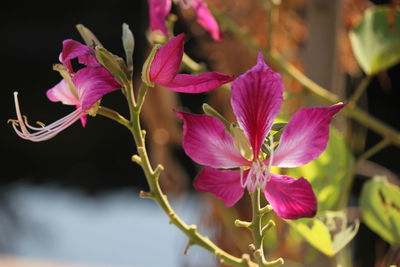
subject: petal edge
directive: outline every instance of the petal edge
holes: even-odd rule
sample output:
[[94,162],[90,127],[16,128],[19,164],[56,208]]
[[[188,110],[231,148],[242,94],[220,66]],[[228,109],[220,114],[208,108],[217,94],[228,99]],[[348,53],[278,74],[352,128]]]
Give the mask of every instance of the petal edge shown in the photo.
[[271,174],[271,178],[268,182],[264,190],[265,196],[273,208],[277,215],[285,219],[292,219],[292,220],[304,217],[314,217],[317,211],[317,200],[310,183],[302,177],[297,179],[285,175]]
[[203,192],[209,192],[214,194],[215,196],[224,201],[226,206],[229,207],[233,206],[236,202],[240,200],[244,193],[244,189],[240,185],[240,171],[232,171],[228,170],[220,171],[209,167],[205,167],[202,171],[196,178],[194,182],[194,186],[196,190]]
[[225,127],[219,119],[206,115],[197,115],[175,111],[175,112],[180,118],[184,120],[183,131],[183,139],[182,141],[185,152],[190,158],[199,164],[215,168],[233,168],[243,166],[248,166],[250,163],[240,155],[239,151],[237,151],[234,145],[232,136],[226,132]]
[[276,148],[272,165],[280,167],[296,167],[301,166],[317,158],[326,148],[329,137],[329,125],[333,116],[343,108],[345,104],[338,104],[333,106],[321,107],[305,108],[301,109],[295,113],[285,128],[281,137],[279,146]]

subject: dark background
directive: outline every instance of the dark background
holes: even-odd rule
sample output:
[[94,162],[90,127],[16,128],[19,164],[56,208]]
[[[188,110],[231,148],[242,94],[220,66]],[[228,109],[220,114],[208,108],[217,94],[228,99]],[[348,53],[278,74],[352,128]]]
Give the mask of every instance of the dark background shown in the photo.
[[[107,49],[120,56],[124,55],[121,39],[122,23],[128,23],[135,36],[136,44],[134,59],[135,65],[140,67],[145,56],[147,44],[145,33],[148,26],[147,1],[131,1],[70,1],[66,2],[22,1],[7,2],[1,9],[1,62],[2,66],[1,101],[1,121],[2,167],[0,184],[6,184],[19,180],[37,183],[53,183],[65,186],[79,187],[90,193],[123,186],[145,185],[139,167],[130,162],[130,156],[134,153],[133,142],[129,132],[115,123],[100,116],[95,118],[89,117],[87,125],[84,129],[80,123],[76,123],[54,138],[45,142],[35,143],[19,139],[6,121],[10,118],[16,118],[13,100],[13,91],[18,91],[22,113],[28,116],[31,122],[40,121],[48,124],[72,112],[75,108],[57,103],[50,102],[45,95],[46,91],[60,81],[60,75],[51,68],[57,61],[62,48],[62,40],[71,38],[83,42],[74,25],[82,24],[91,29]],[[127,110],[123,95],[118,91],[107,95],[102,103],[125,114]]]

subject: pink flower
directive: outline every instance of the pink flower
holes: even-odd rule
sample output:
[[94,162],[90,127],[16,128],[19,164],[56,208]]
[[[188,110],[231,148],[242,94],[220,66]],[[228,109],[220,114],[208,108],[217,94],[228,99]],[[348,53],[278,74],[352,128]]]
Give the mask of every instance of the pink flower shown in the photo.
[[[341,104],[325,107],[303,108],[293,116],[283,131],[278,147],[274,149],[274,141],[268,135],[274,120],[279,111],[283,98],[283,85],[280,75],[271,70],[265,63],[262,54],[259,53],[257,65],[236,79],[232,84],[232,91],[231,104],[239,125],[245,135],[252,153],[245,158],[234,141],[234,137],[226,131],[225,125],[217,118],[205,115],[195,115],[177,111],[178,116],[184,120],[183,137],[183,146],[186,153],[196,162],[205,166],[193,184],[198,191],[211,192],[224,201],[227,206],[233,206],[242,196],[246,187],[251,193],[257,188],[261,189],[278,216],[287,219],[295,219],[303,217],[313,217],[317,209],[317,202],[310,183],[304,178],[297,179],[284,175],[270,173],[271,166],[285,167],[296,167],[301,166],[315,159],[325,150],[329,136],[329,127],[332,117],[345,105]],[[261,149],[264,143],[270,152],[265,154]]]
[[101,66],[97,60],[95,56],[95,52],[93,48],[89,46],[81,44],[81,43],[71,39],[63,40],[63,48],[60,54],[59,59],[62,64],[67,68],[70,73],[74,72],[71,64],[71,60],[78,58],[78,62],[87,66],[88,67],[99,67]]
[[216,88],[232,80],[231,76],[215,72],[204,73],[196,75],[182,74],[178,74],[183,55],[184,47],[184,34],[180,34],[169,41],[157,51],[151,64],[149,73],[148,74],[148,79],[150,82],[158,84],[177,92],[194,93],[199,93],[208,91]]
[[[18,93],[14,92],[16,109],[18,120],[12,120],[14,130],[21,138],[36,142],[47,140],[53,137],[63,130],[71,125],[80,119],[84,127],[86,123],[86,116],[100,99],[106,94],[113,91],[118,90],[121,86],[106,69],[100,66],[95,57],[93,49],[73,40],[65,40],[63,43],[63,50],[60,56],[60,61],[64,64],[65,70],[62,66],[58,69],[64,78],[56,85],[47,91],[47,96],[51,101],[56,102],[60,101],[66,105],[75,105],[77,109],[65,117],[58,120],[47,126],[40,123],[40,127],[30,125],[27,120],[21,114],[17,94]],[[75,58],[78,58],[78,62],[87,66],[74,73],[70,61]],[[29,132],[31,129],[33,133]]]
[[[202,0],[179,0],[180,7],[187,8],[191,7],[194,11],[197,17],[197,21],[205,30],[209,32],[212,38],[216,41],[222,41],[221,34],[218,24],[208,8],[206,3]],[[162,34],[166,36],[168,35],[168,31],[165,25],[165,21],[171,9],[171,0],[149,0],[150,26],[151,30],[155,31],[159,30]]]

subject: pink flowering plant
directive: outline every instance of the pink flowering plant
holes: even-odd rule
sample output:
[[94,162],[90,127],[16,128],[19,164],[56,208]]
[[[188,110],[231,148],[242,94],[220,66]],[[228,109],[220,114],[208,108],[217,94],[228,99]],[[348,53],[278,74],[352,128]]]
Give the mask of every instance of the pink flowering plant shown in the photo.
[[[58,63],[52,68],[62,76],[61,81],[46,91],[47,99],[74,107],[70,114],[47,125],[40,122],[35,125],[30,124],[27,117],[22,114],[17,92],[13,93],[17,118],[8,120],[19,137],[35,142],[51,139],[79,120],[84,128],[91,116],[101,115],[126,127],[132,135],[138,153],[132,156],[132,161],[141,166],[149,188],[148,192],[140,191],[140,197],[154,200],[169,218],[171,224],[175,225],[188,239],[187,249],[193,245],[200,246],[216,256],[221,263],[228,266],[264,267],[281,265],[285,262],[280,255],[274,260],[268,253],[264,246],[268,230],[276,225],[275,220],[294,225],[303,218],[313,218],[317,215],[319,197],[306,175],[289,175],[290,169],[300,167],[313,162],[326,150],[330,135],[331,123],[335,115],[346,106],[337,99],[330,97],[330,105],[318,107],[307,107],[299,109],[285,124],[277,120],[284,100],[284,85],[280,74],[267,65],[272,61],[292,76],[299,75],[291,66],[273,57],[273,52],[257,47],[258,54],[256,65],[236,77],[218,72],[199,72],[181,73],[181,65],[189,59],[184,51],[185,33],[174,35],[165,24],[171,10],[172,0],[149,0],[150,30],[164,35],[165,41],[153,46],[141,68],[141,82],[133,79],[133,67],[134,37],[128,26],[124,24],[122,38],[126,59],[115,55],[103,47],[91,31],[82,25],[77,25],[85,44],[69,39],[63,41]],[[142,128],[141,119],[142,109],[148,92],[157,86],[174,92],[194,94],[205,93],[220,87],[228,88],[230,93],[230,105],[236,119],[230,121],[209,105],[203,104],[204,115],[194,114],[179,110],[172,110],[183,122],[182,147],[189,158],[202,167],[194,180],[193,187],[200,192],[211,193],[223,201],[228,208],[234,206],[247,194],[251,197],[251,221],[237,219],[231,222],[250,231],[252,239],[247,252],[237,257],[224,250],[198,231],[196,225],[189,225],[181,219],[171,206],[159,183],[160,174],[164,171],[163,165],[152,166],[146,146],[146,131]],[[182,8],[189,8],[193,10],[199,23],[210,35],[214,41],[222,41],[221,29],[204,0],[179,0],[174,2]],[[114,109],[103,106],[101,102],[110,92],[122,92],[129,109],[129,116],[124,116]],[[340,249],[351,240],[358,230],[354,230],[354,235],[341,243]],[[303,230],[313,232],[314,228],[308,228],[301,225]],[[304,84],[310,86],[310,81],[303,77]]]
[[306,108],[299,110],[285,126],[277,145],[270,131],[274,120],[279,111],[283,98],[283,85],[280,75],[272,70],[265,63],[260,51],[256,66],[234,80],[231,85],[232,89],[231,104],[238,121],[238,126],[231,124],[226,126],[217,118],[206,115],[195,115],[177,111],[178,116],[184,120],[183,145],[185,151],[195,162],[206,166],[197,178],[194,185],[196,189],[206,192],[211,192],[224,201],[227,206],[232,206],[242,197],[246,188],[252,194],[261,190],[277,215],[286,219],[295,219],[315,216],[317,209],[317,201],[310,184],[305,178],[295,179],[289,176],[270,173],[272,166],[289,168],[301,166],[315,159],[325,150],[329,136],[329,125],[333,116],[345,105],[341,104],[326,107]]
[[[94,50],[90,47],[73,40],[64,40],[63,47],[60,57],[61,64],[54,65],[54,69],[60,72],[63,79],[46,93],[49,100],[55,102],[61,102],[66,105],[74,105],[76,110],[55,122],[48,125],[33,126],[29,124],[27,119],[21,115],[17,92],[14,93],[15,103],[17,116],[18,120],[11,120],[15,131],[22,138],[36,142],[47,140],[53,137],[75,122],[80,119],[83,126],[85,126],[88,114],[94,115],[98,107],[98,103],[104,95],[121,88],[121,85],[116,81],[108,70],[100,65],[96,59]],[[77,58],[79,62],[85,66],[76,72],[72,69],[71,60]]]

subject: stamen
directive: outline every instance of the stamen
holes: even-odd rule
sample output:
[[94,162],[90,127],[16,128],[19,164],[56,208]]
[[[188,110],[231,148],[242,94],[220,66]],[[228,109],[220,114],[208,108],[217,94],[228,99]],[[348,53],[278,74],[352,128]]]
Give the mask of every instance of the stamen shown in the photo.
[[270,157],[267,166],[263,160],[259,160],[253,161],[252,166],[250,169],[248,174],[244,180],[244,174],[242,168],[240,171],[241,186],[248,189],[250,192],[254,192],[256,188],[264,189],[267,183],[270,179],[270,171],[272,167],[273,157],[274,159],[273,142],[273,138],[271,135],[269,138],[269,145],[268,147],[270,151]]
[[[47,126],[40,122],[36,122],[42,127],[35,127],[29,124],[26,116],[22,116],[19,105],[18,96],[18,92],[14,92],[14,96],[17,118],[17,120],[9,120],[12,124],[15,131],[21,138],[35,142],[38,142],[50,139],[56,135],[60,132],[68,127],[85,115],[85,113],[80,109],[78,109],[66,116],[54,122]],[[33,133],[29,133],[28,129],[35,131],[37,131]]]

